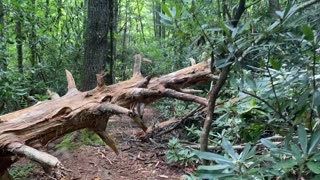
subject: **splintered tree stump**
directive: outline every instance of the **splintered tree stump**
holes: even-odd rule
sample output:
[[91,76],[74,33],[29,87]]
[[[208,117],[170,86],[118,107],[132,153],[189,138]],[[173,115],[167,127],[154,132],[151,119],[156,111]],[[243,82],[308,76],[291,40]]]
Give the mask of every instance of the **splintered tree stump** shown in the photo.
[[59,160],[53,156],[44,152],[37,150],[38,147],[45,146],[50,142],[68,133],[81,129],[87,128],[92,130],[99,135],[104,142],[111,147],[116,154],[119,154],[116,144],[105,130],[106,129],[109,117],[116,114],[129,116],[138,124],[140,128],[146,131],[147,129],[140,117],[135,112],[133,107],[138,103],[143,103],[147,104],[164,97],[174,98],[186,101],[195,102],[207,106],[207,99],[192,94],[194,91],[185,90],[186,87],[211,80],[212,76],[207,62],[203,62],[163,76],[154,78],[144,77],[139,73],[140,67],[137,63],[141,63],[142,57],[135,63],[135,68],[133,77],[129,80],[106,86],[103,80],[104,73],[97,75],[97,87],[89,91],[81,92],[77,89],[73,78],[70,72],[66,71],[68,86],[68,91],[64,96],[60,97],[56,96],[51,100],[40,102],[33,106],[24,109],[0,116],[0,177],[6,173],[8,167],[17,160],[17,157],[23,156],[47,166],[60,170],[64,170],[63,166]]

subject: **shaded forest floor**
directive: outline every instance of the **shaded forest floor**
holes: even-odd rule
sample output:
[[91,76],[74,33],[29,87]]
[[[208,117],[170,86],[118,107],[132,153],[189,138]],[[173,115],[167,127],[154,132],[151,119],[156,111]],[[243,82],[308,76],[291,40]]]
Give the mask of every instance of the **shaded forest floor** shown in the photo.
[[[136,134],[142,131],[133,122],[132,120],[126,117],[116,117],[116,116],[109,119],[108,131],[117,143],[121,152],[118,157],[109,147],[99,145],[95,146],[89,146],[83,145],[72,151],[66,150],[49,152],[59,158],[65,166],[66,168],[71,170],[70,174],[71,178],[69,179],[80,179],[111,180],[115,179],[120,180],[155,180],[168,179],[172,180],[176,179],[180,179],[183,174],[185,174],[188,169],[167,164],[165,155],[166,147],[160,143],[143,142],[136,138]],[[161,119],[161,114],[155,111],[152,107],[148,106],[145,110],[144,118],[148,126],[152,125]],[[51,179],[45,173],[42,168],[37,166],[36,168],[32,168],[31,172],[26,176],[20,179]],[[27,160],[23,159],[13,165],[15,169],[25,170],[31,162]]]

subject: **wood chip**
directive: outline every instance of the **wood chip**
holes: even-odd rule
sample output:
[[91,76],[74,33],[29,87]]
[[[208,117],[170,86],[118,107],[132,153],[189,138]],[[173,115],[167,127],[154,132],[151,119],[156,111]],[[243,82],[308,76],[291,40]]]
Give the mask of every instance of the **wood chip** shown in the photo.
[[159,175],[159,177],[167,179],[169,178],[169,176],[163,175]]

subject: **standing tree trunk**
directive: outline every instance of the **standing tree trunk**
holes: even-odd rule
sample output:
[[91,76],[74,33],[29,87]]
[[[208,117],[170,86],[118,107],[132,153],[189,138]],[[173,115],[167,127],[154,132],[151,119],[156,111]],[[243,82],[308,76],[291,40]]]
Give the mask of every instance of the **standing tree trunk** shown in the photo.
[[121,80],[125,80],[126,78],[126,65],[125,61],[127,58],[127,38],[128,22],[128,17],[129,1],[127,0],[125,0],[125,13],[124,26],[122,44],[121,66],[122,71],[121,76]]
[[109,77],[107,77],[107,83],[109,84],[113,84],[114,82],[114,63],[116,55],[116,48],[115,33],[113,32],[117,32],[117,28],[118,8],[118,0],[113,0],[109,2],[111,15],[109,22],[110,22],[109,25],[110,36],[108,36],[109,40],[109,52],[110,56],[108,56],[108,60],[107,60],[109,68]]
[[31,22],[31,29],[29,41],[29,46],[31,54],[30,58],[31,66],[33,67],[37,64],[36,59],[37,45],[35,25],[36,21],[35,20],[35,2],[36,4],[35,0],[31,0],[31,5],[32,9],[31,18],[29,19],[33,20]]
[[[160,34],[162,39],[165,39],[165,31],[166,33],[165,29],[165,25],[164,24],[160,24],[159,28],[160,26]],[[166,1],[164,0],[162,0],[162,2],[164,5]]]
[[[217,82],[214,86],[209,93],[209,98],[208,105],[207,116],[204,123],[202,132],[200,136],[200,150],[203,151],[207,151],[208,149],[208,142],[209,134],[211,129],[216,101],[219,96],[220,91],[225,83],[228,77],[231,67],[232,63],[223,68],[221,73]],[[242,15],[246,8],[245,9],[246,0],[240,0],[238,8],[234,16],[232,17],[231,22],[232,26],[235,27],[237,26],[240,19]],[[212,73],[214,72],[213,65],[214,60],[212,55],[211,65],[211,69]],[[203,159],[203,164],[208,165],[210,161],[204,160]],[[228,55],[223,55],[226,56]]]
[[157,2],[153,1],[153,15],[154,29],[154,33],[155,37],[160,38],[161,38],[161,27],[162,25],[160,21],[160,17],[159,12],[161,12],[161,7],[160,2],[156,1]]
[[23,43],[22,38],[23,40],[22,27],[22,20],[23,16],[22,16],[21,12],[17,11],[18,14],[16,18],[16,42],[17,54],[18,68],[20,73],[23,73]]
[[270,16],[275,17],[277,16],[276,11],[280,10],[280,7],[279,0],[269,0],[269,7],[268,14],[269,12]]
[[[0,51],[2,51],[1,55],[0,56],[0,72],[2,71],[6,71],[7,69],[7,52],[6,48],[5,31],[4,29],[5,25],[4,17],[5,15],[5,11],[3,5],[3,0],[0,0]],[[1,104],[0,102],[0,106],[1,108]]]
[[112,50],[113,41],[109,41],[109,37],[111,40],[113,37],[110,31],[110,27],[113,27],[113,14],[114,16],[113,7],[113,0],[106,1],[104,0],[88,0],[88,13],[87,15],[86,26],[84,52],[84,60],[82,74],[82,81],[81,90],[88,90],[94,88],[96,84],[95,79],[96,74],[106,69],[107,69],[108,73],[106,77],[108,83],[112,82],[113,59]]
[[137,0],[137,5],[138,17],[140,25],[141,30],[141,34],[144,44],[146,44],[145,34],[144,33],[144,29],[143,22],[141,14],[142,8],[140,8],[140,5],[139,0]]

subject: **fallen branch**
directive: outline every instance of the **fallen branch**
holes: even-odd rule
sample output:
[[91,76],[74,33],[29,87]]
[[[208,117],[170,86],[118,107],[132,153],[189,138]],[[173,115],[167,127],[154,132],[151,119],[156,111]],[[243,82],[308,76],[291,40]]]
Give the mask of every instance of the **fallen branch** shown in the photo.
[[44,152],[37,150],[39,145],[45,146],[50,142],[61,137],[66,134],[74,131],[86,128],[91,129],[100,136],[103,141],[117,154],[121,153],[116,146],[116,141],[115,143],[105,130],[107,126],[109,117],[115,114],[125,115],[131,118],[142,130],[146,131],[147,129],[139,115],[135,113],[132,108],[138,103],[143,103],[147,104],[164,97],[176,98],[185,101],[191,101],[207,106],[207,99],[188,93],[176,91],[203,82],[207,82],[211,79],[207,61],[192,66],[157,78],[144,77],[138,73],[139,68],[135,70],[135,75],[131,79],[108,86],[104,84],[103,77],[105,73],[97,74],[97,87],[87,92],[80,92],[76,87],[75,82],[70,72],[66,71],[68,86],[68,91],[64,96],[60,97],[56,96],[51,100],[39,102],[34,106],[4,115],[0,116],[0,175],[4,174],[9,166],[15,161],[14,159],[17,155],[26,157],[49,167],[61,169],[62,165],[58,159]]

